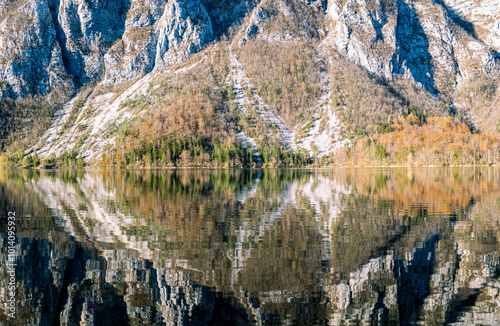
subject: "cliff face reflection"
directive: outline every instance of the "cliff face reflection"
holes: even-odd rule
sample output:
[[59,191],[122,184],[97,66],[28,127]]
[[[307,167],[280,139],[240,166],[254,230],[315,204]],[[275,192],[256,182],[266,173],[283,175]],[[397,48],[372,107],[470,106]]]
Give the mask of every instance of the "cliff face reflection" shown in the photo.
[[7,285],[7,212],[15,209],[17,216],[17,317],[14,321],[0,312],[0,324],[37,325],[327,325],[350,324],[416,324],[429,325],[478,323],[489,325],[500,325],[500,168],[435,169],[272,170],[226,171],[222,170],[85,172],[81,171],[0,171],[1,232],[0,301],[3,310]]

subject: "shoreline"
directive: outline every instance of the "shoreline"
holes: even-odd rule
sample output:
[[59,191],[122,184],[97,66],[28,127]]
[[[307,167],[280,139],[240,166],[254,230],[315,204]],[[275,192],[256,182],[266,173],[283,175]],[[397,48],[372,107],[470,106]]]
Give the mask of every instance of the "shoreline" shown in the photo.
[[96,166],[80,167],[37,167],[0,167],[0,170],[29,170],[52,171],[71,170],[94,171],[116,171],[139,170],[147,171],[148,170],[162,170],[166,171],[171,170],[250,170],[273,169],[284,169],[297,170],[301,169],[318,170],[345,169],[360,169],[367,168],[371,169],[392,168],[443,168],[457,168],[461,167],[465,168],[480,167],[498,167],[500,164],[495,164],[462,165],[414,165],[410,166],[406,165],[369,165],[353,166],[349,165],[343,166],[312,166],[290,167],[271,166],[263,167],[124,167],[100,167]]

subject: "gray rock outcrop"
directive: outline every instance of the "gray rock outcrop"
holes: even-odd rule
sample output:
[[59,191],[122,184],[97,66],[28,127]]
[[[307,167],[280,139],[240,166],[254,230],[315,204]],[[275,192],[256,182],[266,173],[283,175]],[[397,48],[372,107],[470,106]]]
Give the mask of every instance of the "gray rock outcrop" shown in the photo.
[[167,6],[161,19],[158,30],[159,34],[158,44],[156,54],[156,62],[161,66],[178,63],[187,59],[191,54],[199,51],[213,39],[213,34],[210,17],[201,3],[192,1],[170,1]]
[[[151,71],[182,62],[202,49],[247,14],[259,2],[245,1],[137,0],[84,1],[80,0],[15,0],[0,4],[0,92],[2,97],[10,96],[45,95],[56,89],[69,89],[93,81],[103,81],[107,84],[121,83]],[[441,1],[411,0],[386,1],[382,0],[328,0],[328,7],[316,2],[305,2],[327,10],[332,46],[374,75],[387,79],[402,78],[413,80],[432,92],[449,92],[462,82],[498,70],[500,43],[500,4],[493,0],[483,1],[479,4],[468,0],[445,0]],[[260,32],[262,21],[269,19],[269,13],[259,6],[249,18],[245,37],[251,37]]]
[[19,95],[38,94],[45,95],[58,88],[71,88],[73,83],[63,64],[62,50],[56,36],[56,32],[52,17],[51,4],[48,0],[34,1],[4,1],[0,6],[0,99],[9,96],[14,98]]
[[0,44],[3,49],[0,53],[0,66],[1,96],[46,95],[55,89],[70,88],[94,81],[104,80],[109,85],[123,82],[158,68],[184,61],[212,41],[214,37],[211,20],[202,2],[187,0],[109,1],[53,0],[33,1],[35,0],[10,2],[0,6]]
[[[486,4],[475,4],[471,1],[449,1],[445,3],[421,0],[400,0],[393,2],[378,0],[330,0],[327,13],[331,20],[331,30],[334,47],[374,75],[388,79],[401,77],[413,80],[432,92],[447,92],[454,89],[460,82],[482,74],[488,74],[497,67],[495,47],[499,39],[491,22],[492,15],[486,15],[489,19],[480,20],[477,26],[462,19],[451,8],[457,8],[467,17],[474,18],[477,11],[484,14],[488,9],[498,15],[498,3],[491,1]],[[482,29],[481,25],[493,28],[491,32],[485,33],[480,37],[469,30]]]

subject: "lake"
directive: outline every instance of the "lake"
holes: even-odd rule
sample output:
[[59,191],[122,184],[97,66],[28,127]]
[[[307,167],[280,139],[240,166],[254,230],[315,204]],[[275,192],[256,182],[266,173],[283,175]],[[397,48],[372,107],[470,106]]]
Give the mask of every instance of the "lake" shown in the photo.
[[[340,325],[345,324],[420,325],[500,325],[500,167],[440,168],[341,169],[179,170],[156,171],[0,170],[1,234],[3,239],[0,254],[0,325]],[[15,305],[9,302],[11,266],[15,261]],[[15,229],[9,241],[9,220]],[[15,309],[14,317],[8,315],[11,306]]]

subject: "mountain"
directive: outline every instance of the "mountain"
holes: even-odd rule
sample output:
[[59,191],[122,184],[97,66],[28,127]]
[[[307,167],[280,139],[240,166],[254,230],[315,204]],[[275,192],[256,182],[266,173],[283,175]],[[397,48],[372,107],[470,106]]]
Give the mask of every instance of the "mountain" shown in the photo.
[[244,157],[236,153],[240,143],[252,149],[252,161],[261,162],[276,156],[273,144],[280,144],[278,150],[304,156],[322,157],[354,145],[358,139],[388,130],[393,120],[413,114],[423,121],[429,116],[451,116],[459,123],[465,123],[473,133],[496,135],[499,121],[500,5],[497,1],[438,0],[340,0],[318,1],[294,0],[231,1],[151,0],[146,1],[92,0],[13,0],[0,3],[0,108],[3,150],[11,153],[24,144],[25,153],[36,154],[45,159],[65,154],[97,165],[106,158],[126,164],[149,155],[152,162],[160,158],[161,147],[174,163],[198,160],[201,165],[213,158],[216,145],[221,145],[220,163],[227,157]]

